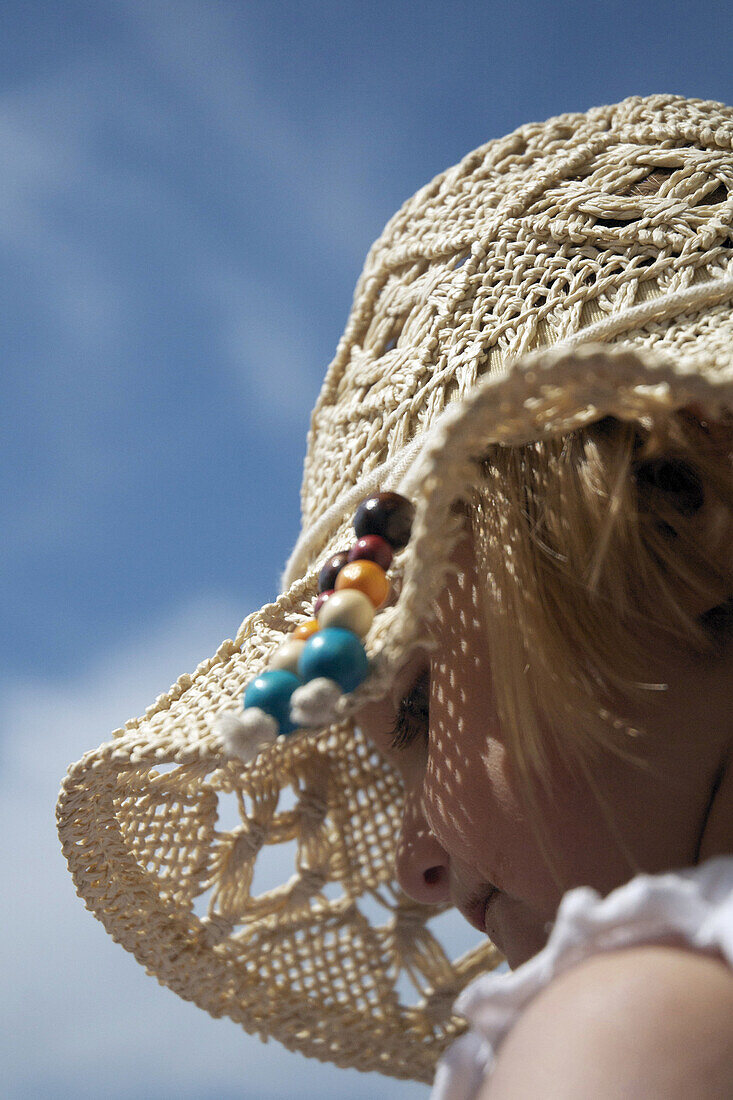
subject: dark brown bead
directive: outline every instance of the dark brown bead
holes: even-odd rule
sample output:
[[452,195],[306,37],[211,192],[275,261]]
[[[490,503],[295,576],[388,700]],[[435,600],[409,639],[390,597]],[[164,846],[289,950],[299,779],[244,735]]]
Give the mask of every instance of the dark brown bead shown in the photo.
[[414,507],[411,502],[397,493],[383,492],[374,495],[361,502],[355,514],[354,528],[358,539],[370,535],[376,535],[386,540],[395,551],[403,548],[409,540],[414,513]]
[[334,593],[334,589],[329,589],[321,592],[315,600],[313,608],[313,616],[317,617],[319,610],[328,599]]
[[357,539],[349,551],[349,562],[360,560],[367,560],[377,563],[385,572],[389,569],[393,556],[393,549],[385,539],[377,535],[367,535]]
[[318,579],[318,589],[319,593],[334,589],[336,578],[341,569],[348,561],[348,551],[343,551],[334,555],[324,563],[320,571]]

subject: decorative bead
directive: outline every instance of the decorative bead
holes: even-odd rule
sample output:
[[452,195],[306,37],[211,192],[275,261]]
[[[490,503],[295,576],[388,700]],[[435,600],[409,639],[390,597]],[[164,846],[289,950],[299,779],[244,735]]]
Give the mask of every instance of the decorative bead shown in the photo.
[[244,708],[257,707],[275,719],[279,726],[279,732],[286,735],[292,733],[296,727],[290,722],[289,713],[290,698],[293,692],[302,683],[296,674],[282,669],[272,669],[262,673],[249,684],[244,693]]
[[296,690],[291,698],[290,711],[291,720],[299,727],[308,727],[331,724],[336,720],[335,705],[343,694],[341,687],[333,680],[321,677],[307,682]]
[[414,507],[411,502],[397,493],[385,492],[373,495],[362,501],[356,512],[354,520],[354,528],[358,538],[370,535],[377,535],[385,539],[395,551],[403,548],[409,540],[414,513]]
[[253,706],[240,715],[233,711],[227,711],[218,715],[213,724],[213,728],[220,738],[224,750],[228,756],[235,757],[246,763],[250,763],[258,754],[263,747],[275,740],[279,731],[278,721],[258,707]]
[[335,681],[346,694],[356,689],[367,676],[369,668],[365,649],[357,635],[350,631],[340,628],[332,627],[327,629],[320,630],[307,641],[299,661],[298,671],[303,681],[310,681],[317,678],[327,678]]
[[366,535],[356,540],[348,553],[348,562],[359,560],[370,560],[376,563],[385,571],[389,570],[393,557],[393,550],[389,543],[383,538],[378,535]]
[[292,635],[294,639],[299,640],[306,641],[320,628],[316,619],[308,620],[296,627]]
[[375,609],[369,597],[357,589],[345,588],[335,592],[320,610],[318,619],[321,629],[332,627],[339,627],[349,630],[363,638],[368,632],[374,619]]
[[291,638],[280,645],[273,655],[269,662],[269,669],[280,669],[297,674],[297,664],[305,642],[303,639]]
[[336,592],[346,589],[356,589],[364,593],[372,603],[375,608],[381,607],[389,597],[390,585],[383,568],[371,561],[355,561],[345,565],[340,572],[336,581]]
[[332,556],[322,567],[319,573],[318,582],[318,589],[319,593],[325,591],[334,589],[336,578],[341,568],[345,565],[348,560],[348,551],[342,551]]
[[330,590],[325,590],[319,594],[314,603],[313,611],[314,617],[318,618],[319,611],[323,605],[330,597],[334,593],[334,589],[328,589]]

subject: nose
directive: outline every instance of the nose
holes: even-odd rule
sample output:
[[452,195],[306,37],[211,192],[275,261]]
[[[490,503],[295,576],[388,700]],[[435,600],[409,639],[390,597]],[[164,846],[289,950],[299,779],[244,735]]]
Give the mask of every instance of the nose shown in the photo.
[[413,791],[406,791],[401,832],[398,840],[395,864],[396,877],[401,888],[410,898],[421,903],[435,905],[445,904],[450,900],[449,857],[430,829],[422,811],[421,787]]

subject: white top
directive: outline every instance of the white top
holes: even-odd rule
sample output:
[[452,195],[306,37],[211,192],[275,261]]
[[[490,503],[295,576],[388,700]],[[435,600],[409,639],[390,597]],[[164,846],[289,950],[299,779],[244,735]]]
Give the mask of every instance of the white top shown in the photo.
[[467,1019],[470,1030],[448,1048],[438,1066],[430,1100],[473,1100],[493,1065],[499,1045],[530,1000],[557,975],[593,954],[636,944],[657,942],[672,937],[688,942],[695,950],[719,952],[733,968],[733,856],[722,856],[683,870],[655,875],[639,875],[603,898],[591,887],[578,887],[564,894],[548,942],[540,952],[512,972],[483,974],[468,985],[455,1002],[455,1012]]

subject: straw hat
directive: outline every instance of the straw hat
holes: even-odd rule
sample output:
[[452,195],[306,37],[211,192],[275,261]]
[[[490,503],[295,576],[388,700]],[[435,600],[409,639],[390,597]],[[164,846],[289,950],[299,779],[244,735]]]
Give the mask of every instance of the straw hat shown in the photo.
[[[368,255],[349,319],[312,416],[302,490],[302,533],[284,573],[281,597],[246,618],[236,637],[70,769],[58,805],[59,833],[78,892],[114,938],[163,983],[216,1016],[229,1015],[249,1031],[336,1064],[429,1082],[439,1053],[463,1028],[450,1006],[467,981],[502,960],[488,940],[459,959],[450,959],[427,924],[435,911],[405,899],[393,881],[393,853],[400,820],[401,781],[355,728],[351,717],[366,699],[384,694],[420,639],[426,616],[440,592],[459,522],[451,506],[476,483],[480,455],[490,443],[518,444],[572,430],[608,414],[629,419],[696,401],[712,415],[733,406],[733,228],[733,111],[718,104],[656,95],[533,124],[478,149],[422,189],[393,218]],[[277,739],[248,765],[226,753],[215,719],[241,707],[242,693],[294,627],[310,618],[322,562],[351,543],[351,520],[361,499],[384,489],[400,491],[417,506],[410,540],[390,569],[397,601],[377,616],[365,642],[372,671],[359,689],[334,701],[327,726]],[[288,841],[298,849],[291,879],[257,896],[252,893],[254,864]],[[413,1001],[400,995],[406,972],[417,986]]]

